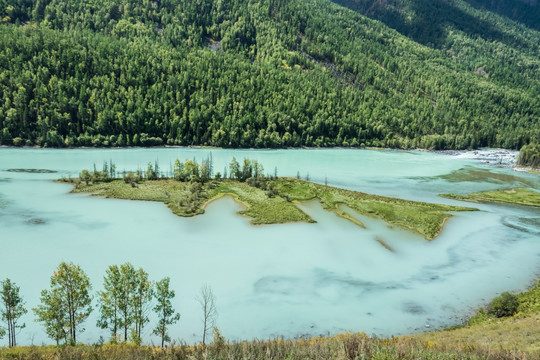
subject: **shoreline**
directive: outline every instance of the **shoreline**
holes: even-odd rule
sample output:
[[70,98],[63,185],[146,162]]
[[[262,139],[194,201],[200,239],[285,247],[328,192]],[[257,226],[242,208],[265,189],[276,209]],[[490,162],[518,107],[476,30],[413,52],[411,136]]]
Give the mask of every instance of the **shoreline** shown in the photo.
[[270,195],[264,190],[235,180],[211,180],[196,194],[197,199],[188,200],[190,184],[169,179],[155,180],[145,180],[134,187],[123,180],[117,179],[111,181],[86,184],[68,179],[56,180],[73,186],[71,193],[84,193],[109,198],[155,201],[164,203],[175,215],[188,217],[203,214],[208,204],[228,194],[245,208],[238,214],[250,217],[253,225],[274,224],[284,224],[294,222],[315,223],[313,219],[299,208],[294,203],[314,199],[318,199],[326,210],[352,222],[361,228],[366,226],[340,211],[339,205],[344,203],[359,214],[374,218],[378,218],[387,223],[417,233],[429,241],[435,239],[443,230],[445,224],[453,211],[478,211],[474,208],[412,201],[362,193],[291,178],[280,178],[276,180],[268,180],[268,189],[274,189],[275,193]]

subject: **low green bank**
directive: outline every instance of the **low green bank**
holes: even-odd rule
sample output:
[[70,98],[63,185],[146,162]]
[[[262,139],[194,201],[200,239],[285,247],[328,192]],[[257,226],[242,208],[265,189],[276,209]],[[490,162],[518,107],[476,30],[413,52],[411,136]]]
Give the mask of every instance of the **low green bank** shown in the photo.
[[[389,223],[417,232],[429,240],[433,239],[441,232],[445,222],[451,215],[451,211],[468,211],[476,209],[410,201],[361,193],[290,178],[281,178],[266,181],[263,187],[250,186],[245,182],[227,179],[211,180],[203,184],[196,182],[181,182],[168,179],[146,180],[137,184],[131,184],[121,180],[93,183],[75,182],[74,193],[89,193],[110,198],[164,202],[178,216],[191,216],[204,213],[205,206],[210,202],[224,195],[230,195],[246,207],[241,214],[251,217],[253,224],[276,224],[292,222],[314,222],[314,220],[296,206],[293,202],[319,199],[324,208],[350,220],[350,216],[338,209],[338,204],[344,204],[363,215],[380,218]],[[361,225],[357,220],[356,225]]]
[[338,209],[339,204],[344,204],[362,215],[380,218],[389,223],[417,232],[429,240],[434,239],[441,232],[445,222],[451,217],[450,211],[471,211],[477,209],[421,202],[417,202],[362,193],[294,179],[282,179],[275,185],[278,190],[295,200],[300,201],[316,198],[320,200],[324,208],[331,211],[335,211],[340,215],[344,216]]
[[[514,294],[503,293],[483,309],[479,310],[468,322],[466,326],[435,332],[431,332],[414,336],[415,339],[449,349],[460,349],[467,348],[471,349],[490,348],[513,352],[517,358],[531,358],[536,359],[540,358],[540,280],[527,291],[514,295]],[[501,309],[509,310],[510,316],[501,316]]]
[[515,188],[511,189],[474,193],[467,195],[445,194],[441,194],[440,196],[447,198],[466,201],[477,202],[502,203],[540,207],[540,193],[535,191],[523,188]]

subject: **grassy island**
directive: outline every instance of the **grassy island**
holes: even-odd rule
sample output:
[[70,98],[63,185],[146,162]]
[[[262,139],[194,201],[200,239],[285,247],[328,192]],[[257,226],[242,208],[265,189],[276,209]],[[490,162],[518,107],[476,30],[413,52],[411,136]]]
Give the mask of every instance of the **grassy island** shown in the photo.
[[209,161],[202,163],[200,172],[189,170],[190,174],[186,175],[186,168],[195,169],[198,165],[188,160],[184,163],[177,162],[174,168],[183,169],[174,172],[179,176],[167,177],[157,176],[154,167],[150,164],[145,176],[140,173],[127,173],[123,179],[116,178],[111,170],[113,164],[106,166],[107,171],[81,172],[79,179],[63,179],[74,184],[73,193],[88,193],[109,198],[163,202],[178,216],[192,216],[204,213],[205,206],[212,201],[225,195],[229,195],[246,207],[240,213],[252,218],[252,224],[277,224],[293,222],[315,222],[294,203],[316,199],[320,201],[325,209],[351,221],[360,226],[365,226],[348,213],[340,209],[339,205],[344,204],[361,215],[382,219],[391,224],[417,232],[429,240],[434,239],[441,231],[446,220],[452,215],[448,212],[476,210],[471,208],[435,204],[391,198],[342,189],[293,178],[283,178],[262,175],[262,166],[256,162],[245,159],[243,170],[233,158],[231,169],[232,178],[222,178],[219,173],[214,177],[202,175],[212,166]]
[[445,194],[441,194],[440,196],[447,198],[458,200],[474,202],[502,203],[519,205],[540,207],[540,193],[535,191],[523,188],[515,188],[509,189],[474,193],[467,195]]

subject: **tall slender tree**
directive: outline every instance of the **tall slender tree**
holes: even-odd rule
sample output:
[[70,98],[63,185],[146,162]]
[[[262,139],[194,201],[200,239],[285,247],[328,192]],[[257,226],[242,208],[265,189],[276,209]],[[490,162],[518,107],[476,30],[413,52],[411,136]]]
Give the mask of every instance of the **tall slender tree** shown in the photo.
[[234,156],[229,165],[229,175],[231,179],[236,178],[234,179],[240,180],[242,173],[240,169],[240,166],[238,162]]
[[141,268],[135,271],[134,284],[134,290],[131,297],[133,311],[134,329],[133,339],[136,343],[140,343],[142,339],[142,330],[149,321],[148,315],[149,309],[149,305],[153,296],[153,290],[151,281],[149,280],[148,273]]
[[86,274],[77,264],[62,262],[51,277],[50,284],[51,289],[42,291],[42,305],[38,306],[35,310],[38,320],[44,323],[48,334],[58,342],[60,338],[62,328],[65,332],[65,338],[72,344],[77,344],[77,331],[85,331],[80,326],[88,317],[92,310],[91,302],[92,298],[90,294],[91,286],[89,278]]
[[161,345],[163,349],[165,342],[170,342],[170,337],[168,333],[168,326],[176,323],[180,318],[180,314],[175,312],[174,308],[172,306],[171,301],[175,296],[175,291],[170,289],[170,278],[166,277],[155,284],[155,295],[157,303],[154,309],[158,317],[158,323],[154,329],[153,334],[161,337]]
[[103,329],[110,329],[112,339],[114,343],[117,339],[122,322],[121,315],[121,309],[123,298],[123,292],[122,279],[119,267],[115,265],[111,265],[106,271],[106,275],[104,277],[104,290],[98,292],[98,301],[101,315],[97,322],[97,326]]
[[128,341],[128,331],[133,322],[133,312],[131,304],[131,294],[133,293],[135,286],[135,270],[132,264],[128,262],[120,266],[120,285],[119,304],[118,308],[120,313],[120,319],[119,326],[123,329],[124,337],[124,341]]
[[199,296],[198,296],[197,300],[201,306],[203,313],[202,321],[203,325],[203,337],[202,342],[204,346],[206,342],[206,337],[210,330],[214,327],[217,317],[216,301],[214,293],[209,285],[205,285],[201,287]]
[[24,306],[24,302],[20,294],[20,288],[8,278],[0,283],[0,298],[4,307],[0,312],[2,320],[6,323],[9,347],[16,346],[16,336],[19,330],[25,327],[25,323],[19,324],[18,321],[23,315],[27,313],[27,310]]
[[60,295],[57,289],[53,289],[51,290],[42,290],[40,301],[42,303],[33,309],[37,317],[37,320],[43,323],[47,335],[54,340],[58,346],[62,340],[66,343],[68,342],[68,333],[66,330],[65,309]]

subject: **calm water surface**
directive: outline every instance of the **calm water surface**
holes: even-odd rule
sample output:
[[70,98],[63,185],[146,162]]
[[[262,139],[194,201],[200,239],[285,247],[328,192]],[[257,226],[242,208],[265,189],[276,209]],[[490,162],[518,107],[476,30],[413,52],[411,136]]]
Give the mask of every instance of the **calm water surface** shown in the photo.
[[[212,203],[204,216],[181,218],[173,215],[163,204],[105,199],[69,194],[71,186],[50,181],[63,176],[76,176],[81,169],[113,160],[120,170],[144,169],[147,163],[157,160],[166,172],[175,158],[195,158],[200,160],[212,153],[216,171],[222,170],[234,155],[239,161],[245,157],[259,160],[271,174],[277,165],[279,176],[309,176],[314,181],[365,192],[422,201],[471,205],[437,197],[439,193],[461,193],[518,186],[540,189],[539,177],[486,166],[470,158],[422,152],[352,150],[216,150],[175,148],[159,149],[70,150],[0,149],[0,240],[2,247],[0,278],[9,277],[19,285],[29,309],[38,305],[40,291],[48,287],[50,277],[59,261],[74,261],[89,274],[95,290],[100,290],[106,266],[128,261],[146,270],[155,281],[169,275],[177,295],[173,305],[182,315],[180,322],[171,328],[172,338],[193,342],[201,340],[201,312],[195,299],[202,284],[211,285],[217,297],[218,325],[228,339],[243,339],[326,334],[350,330],[385,336],[416,332],[460,323],[471,311],[502,291],[525,289],[540,273],[540,210],[513,206],[473,204],[482,211],[455,214],[439,237],[430,243],[410,232],[390,227],[382,221],[357,216],[369,227],[365,230],[324,210],[316,201],[299,204],[318,224],[298,224],[251,226],[248,219],[237,215],[240,206],[229,197]],[[21,344],[51,343],[30,312],[24,319],[27,325],[18,338]],[[88,344],[109,336],[106,331],[96,329],[97,311],[93,312],[79,338]],[[55,173],[18,173],[7,169],[52,169]],[[144,331],[146,341],[158,341],[150,335],[154,318]]]

